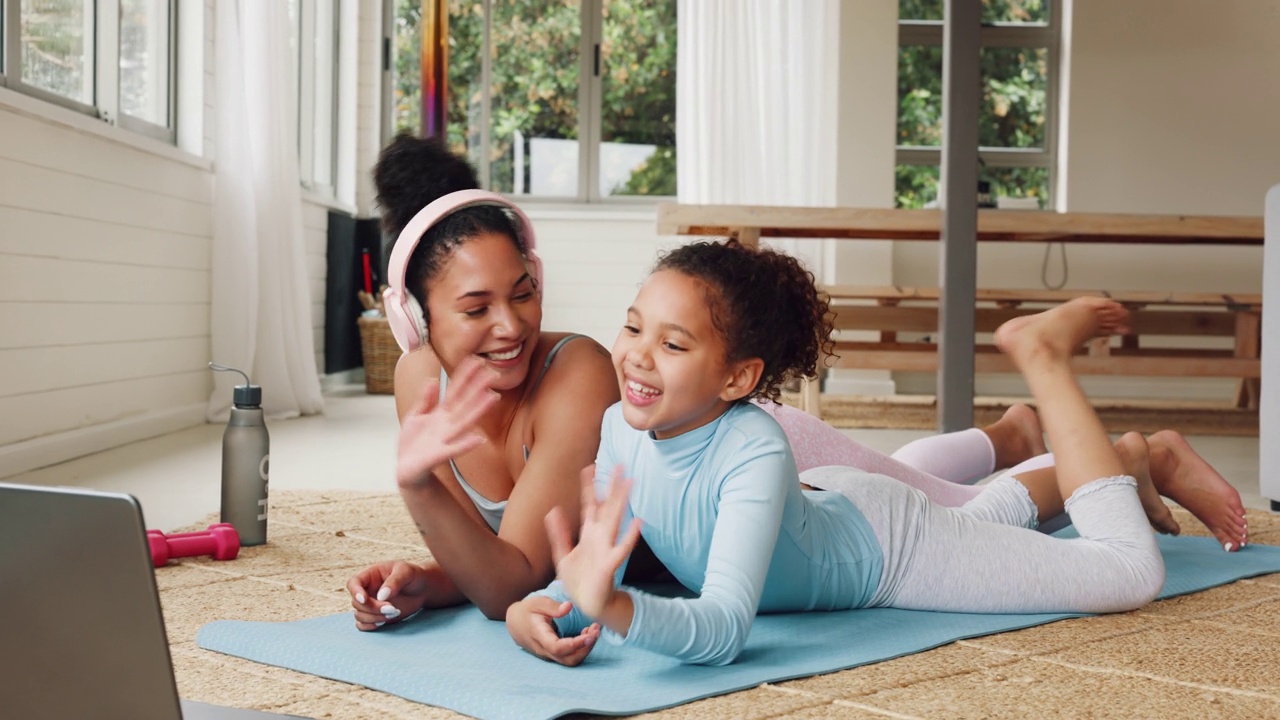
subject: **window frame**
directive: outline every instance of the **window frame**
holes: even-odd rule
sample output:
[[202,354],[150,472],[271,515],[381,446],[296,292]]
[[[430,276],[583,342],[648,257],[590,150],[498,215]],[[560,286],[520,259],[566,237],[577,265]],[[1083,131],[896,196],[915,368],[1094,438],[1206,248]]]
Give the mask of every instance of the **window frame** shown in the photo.
[[[609,195],[600,192],[600,163],[603,128],[603,77],[596,59],[603,42],[604,0],[579,0],[581,20],[578,65],[578,186],[576,194],[560,196],[504,193],[522,203],[553,205],[575,204],[596,206],[645,207],[677,200],[673,195]],[[492,87],[491,75],[490,30],[492,18],[490,3],[486,2],[481,55],[481,85],[487,99]],[[423,25],[427,26],[429,19],[445,18],[445,23],[435,22],[429,26],[434,32],[447,31],[447,0],[430,0],[430,7],[424,2]],[[492,102],[480,102],[480,147],[488,148],[490,144]],[[491,188],[491,164],[485,161],[475,168],[481,188]],[[387,78],[384,86],[387,90],[386,106],[394,106],[392,70],[393,61],[385,64]],[[423,48],[443,46],[438,38],[423,37]],[[384,134],[389,137],[394,131],[392,114],[388,113]],[[445,116],[439,127],[446,127],[448,98],[441,102],[440,113]],[[388,30],[386,39],[394,50],[395,37]],[[394,15],[396,5],[393,0],[385,5]],[[386,25],[390,29],[395,22],[392,17]],[[424,117],[423,127],[429,123]]]
[[[1045,140],[1042,148],[1008,148],[980,146],[978,152],[980,163],[988,169],[1003,168],[1046,168],[1048,172],[1048,186],[1044,210],[1054,209],[1056,200],[1060,87],[1062,7],[1063,0],[1050,0],[1048,18],[1045,23],[982,23],[980,48],[1021,48],[1046,49]],[[932,46],[943,47],[943,20],[908,20],[898,19],[898,47]],[[941,147],[918,146],[895,144],[895,166],[941,166]],[[900,107],[895,105],[895,131]],[[901,102],[895,96],[895,104]]]
[[[306,191],[328,198],[336,197],[338,170],[340,97],[342,0],[298,0],[297,94],[296,99],[300,184]],[[316,155],[316,136],[317,98],[315,94],[318,59],[316,32],[321,11],[320,3],[328,5],[331,29],[330,68],[330,101],[328,111],[328,165],[329,183],[315,181]]]
[[[0,9],[3,38],[0,51],[0,86],[54,105],[58,105],[103,121],[111,125],[173,145],[177,143],[177,97],[178,21],[179,3],[175,0],[168,0],[168,58],[166,113],[169,122],[163,126],[120,112],[120,46],[120,0],[96,0],[92,4],[93,50],[92,54],[93,102],[87,103],[65,97],[22,81],[21,0],[0,0],[4,4]],[[112,17],[115,21],[103,21]]]

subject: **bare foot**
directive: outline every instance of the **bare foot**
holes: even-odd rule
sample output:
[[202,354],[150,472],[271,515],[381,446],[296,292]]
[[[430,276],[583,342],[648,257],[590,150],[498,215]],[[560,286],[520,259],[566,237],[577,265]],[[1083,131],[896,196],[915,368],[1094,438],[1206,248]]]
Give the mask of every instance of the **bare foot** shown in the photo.
[[1079,297],[1040,313],[1019,317],[1006,322],[997,329],[994,336],[995,343],[1023,371],[1038,358],[1066,360],[1087,341],[1093,338],[1126,333],[1129,313],[1122,305],[1106,298],[1092,297]]
[[1228,552],[1236,551],[1248,542],[1247,519],[1238,491],[1193,450],[1182,435],[1172,430],[1164,430],[1149,436],[1151,476],[1157,490],[1189,511],[1208,528]]
[[990,439],[995,450],[996,462],[996,469],[1009,468],[1031,458],[1044,454],[1047,450],[1038,416],[1032,408],[1024,404],[1013,404],[998,421],[982,429]]
[[1175,535],[1180,534],[1180,527],[1170,511],[1161,498],[1159,491],[1154,484],[1150,472],[1150,456],[1147,442],[1140,433],[1130,432],[1121,437],[1115,444],[1115,449],[1126,472],[1137,480],[1138,495],[1150,523],[1155,530],[1161,533]]

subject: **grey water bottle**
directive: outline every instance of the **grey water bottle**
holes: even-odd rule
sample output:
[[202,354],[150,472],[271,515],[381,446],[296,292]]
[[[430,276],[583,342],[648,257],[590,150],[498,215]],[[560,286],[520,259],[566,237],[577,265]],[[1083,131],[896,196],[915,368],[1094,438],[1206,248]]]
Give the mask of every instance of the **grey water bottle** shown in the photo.
[[242,547],[265,544],[267,537],[269,453],[269,437],[261,404],[261,387],[252,384],[244,371],[211,363],[210,367],[216,371],[230,371],[240,373],[245,379],[245,384],[235,386],[230,418],[222,438],[221,521],[230,523],[237,529]]

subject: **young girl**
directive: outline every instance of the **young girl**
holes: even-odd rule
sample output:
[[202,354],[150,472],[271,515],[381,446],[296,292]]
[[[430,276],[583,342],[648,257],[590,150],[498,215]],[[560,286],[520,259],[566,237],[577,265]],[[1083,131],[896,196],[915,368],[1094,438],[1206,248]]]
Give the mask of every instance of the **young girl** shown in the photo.
[[[661,261],[636,298],[612,353],[623,400],[606,412],[595,473],[584,472],[581,531],[573,546],[566,513],[556,510],[547,518],[558,582],[508,609],[508,630],[520,646],[542,657],[573,666],[585,658],[603,628],[630,644],[694,663],[724,664],[738,657],[756,612],[848,609],[879,606],[966,612],[1115,612],[1137,608],[1153,599],[1163,584],[1164,569],[1143,502],[1160,499],[1140,468],[1126,468],[1076,382],[1068,358],[1086,339],[1124,331],[1127,311],[1104,299],[1084,298],[1003,325],[995,339],[1027,379],[1057,457],[1057,467],[999,479],[963,508],[943,508],[898,481],[848,468],[818,468],[799,476],[787,442],[777,423],[746,398],[776,397],[780,383],[793,373],[811,373],[831,340],[828,309],[808,274],[792,257],[730,244],[697,243],[674,250]],[[640,535],[669,571],[696,597],[666,598],[619,586],[616,581]],[[1082,537],[1066,541],[1030,531],[1041,512],[1035,501],[1049,479]]]

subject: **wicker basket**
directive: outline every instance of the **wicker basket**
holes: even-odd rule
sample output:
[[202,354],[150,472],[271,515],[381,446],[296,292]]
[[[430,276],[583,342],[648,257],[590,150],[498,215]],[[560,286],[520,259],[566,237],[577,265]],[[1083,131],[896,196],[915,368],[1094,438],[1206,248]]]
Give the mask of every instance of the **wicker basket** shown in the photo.
[[371,394],[394,394],[394,374],[397,361],[402,354],[394,338],[386,318],[373,318],[359,317],[358,321],[365,374],[366,391]]

